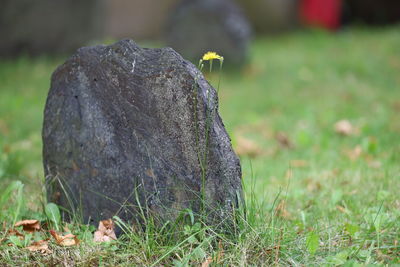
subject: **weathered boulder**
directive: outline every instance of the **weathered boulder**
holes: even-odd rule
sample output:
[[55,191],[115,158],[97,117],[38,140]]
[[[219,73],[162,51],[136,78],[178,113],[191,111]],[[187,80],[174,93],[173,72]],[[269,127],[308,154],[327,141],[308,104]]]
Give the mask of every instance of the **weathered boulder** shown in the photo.
[[80,209],[86,222],[89,218],[94,222],[117,215],[126,220],[140,218],[140,209],[162,220],[175,219],[180,210],[188,208],[198,213],[206,211],[210,218],[225,218],[240,201],[242,192],[240,163],[231,146],[230,140],[217,110],[217,97],[215,89],[207,82],[197,68],[170,48],[156,49],[139,48],[132,40],[124,40],[108,46],[83,47],[53,73],[44,115],[43,138],[43,158],[49,199],[68,209]]
[[167,43],[184,57],[194,62],[198,62],[199,56],[208,51],[215,51],[225,57],[225,61],[228,65],[235,66],[240,66],[246,61],[248,53],[248,48],[251,37],[251,27],[241,10],[232,0],[182,0],[171,14],[169,24],[167,31]]

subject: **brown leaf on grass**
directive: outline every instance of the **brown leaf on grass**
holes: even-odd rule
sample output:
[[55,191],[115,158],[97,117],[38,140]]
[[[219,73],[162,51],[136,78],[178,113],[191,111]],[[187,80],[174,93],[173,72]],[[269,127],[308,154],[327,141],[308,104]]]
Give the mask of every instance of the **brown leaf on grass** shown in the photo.
[[339,135],[347,136],[352,135],[357,133],[357,131],[355,127],[350,123],[350,121],[344,119],[335,123],[334,128],[336,133],[341,134]]
[[23,239],[24,235],[18,231],[14,229],[9,229],[7,232],[7,234],[8,236],[13,235],[20,237],[22,237]]
[[75,171],[79,171],[79,167],[73,160],[72,162],[72,169]]
[[11,151],[11,146],[9,145],[4,145],[3,147],[3,151],[5,154],[9,154]]
[[394,203],[394,207],[398,209],[399,211],[400,209],[400,200],[396,200]]
[[254,141],[249,139],[242,136],[238,136],[237,141],[236,150],[235,148],[236,153],[240,156],[248,156],[252,158],[254,158],[260,156],[263,152],[259,145],[254,142]]
[[354,149],[346,150],[344,152],[347,157],[352,161],[354,161],[358,159],[362,154],[362,149],[360,145],[357,145]]
[[60,234],[53,230],[50,230],[50,233],[54,238],[57,244],[61,246],[74,246],[79,244],[79,240],[78,239],[75,235],[71,234],[67,234],[64,236]]
[[276,209],[276,214],[277,216],[285,219],[289,219],[291,218],[291,214],[286,210],[286,202],[285,200],[281,200],[277,206]]
[[155,178],[157,177],[155,175],[153,169],[149,168],[151,169],[146,169],[145,174],[150,177]]
[[346,214],[350,214],[350,211],[344,207],[340,205],[338,205],[337,204],[336,209],[342,213]]
[[25,239],[24,238],[24,235],[17,231],[18,230],[12,229],[8,229],[6,232],[5,236],[2,236],[4,237],[0,239],[0,243],[1,243],[9,238],[7,237],[9,236],[16,236],[21,240]]
[[393,110],[399,112],[400,112],[400,101],[396,101],[392,103]]
[[22,226],[24,231],[31,232],[39,231],[41,229],[40,224],[41,223],[37,220],[21,220],[23,221],[19,221],[13,226],[16,227]]
[[235,129],[235,133],[238,135],[252,134],[256,133],[260,135],[264,138],[266,139],[270,139],[274,137],[274,132],[270,127],[267,121],[261,121],[255,124],[248,124],[242,125],[238,127]]
[[42,254],[48,254],[52,253],[48,246],[48,241],[46,240],[39,240],[41,241],[34,242],[29,246],[25,248],[32,252],[40,252]]
[[108,242],[114,240],[118,239],[117,238],[114,231],[114,224],[112,220],[110,219],[106,220],[103,220],[99,222],[98,230],[94,233],[94,237],[93,241],[96,242]]
[[287,169],[287,170],[285,174],[285,179],[291,179],[293,176],[293,172],[292,168],[291,168]]
[[353,190],[347,193],[349,195],[354,195],[358,193],[358,190],[356,189]]
[[252,78],[257,77],[263,74],[264,72],[264,70],[258,66],[257,66],[253,64],[248,64],[243,68],[242,72],[244,77],[248,78]]
[[381,161],[377,160],[367,160],[367,163],[370,168],[374,168],[377,169],[381,167],[382,165]]
[[209,267],[210,265],[213,261],[211,257],[208,257],[201,265],[201,267]]
[[217,264],[220,264],[224,256],[224,250],[222,245],[222,241],[220,240],[219,239],[218,246],[217,260]]
[[307,166],[309,165],[308,161],[304,160],[291,160],[290,162],[290,166],[294,168],[308,167]]
[[320,182],[310,178],[308,178],[304,180],[305,183],[308,191],[310,192],[314,192],[319,191],[321,190],[322,186]]
[[281,146],[281,147],[285,148],[292,149],[294,146],[292,142],[286,134],[282,132],[278,132],[277,134],[276,132],[275,138]]
[[5,121],[0,119],[0,134],[4,135],[4,136],[8,135],[10,131],[8,126]]
[[393,262],[394,258],[390,256],[389,256],[387,251],[383,253],[382,251],[378,249],[376,252],[377,256],[377,257],[380,261]]
[[64,226],[63,229],[64,232],[69,233],[72,231],[67,227],[69,226]]

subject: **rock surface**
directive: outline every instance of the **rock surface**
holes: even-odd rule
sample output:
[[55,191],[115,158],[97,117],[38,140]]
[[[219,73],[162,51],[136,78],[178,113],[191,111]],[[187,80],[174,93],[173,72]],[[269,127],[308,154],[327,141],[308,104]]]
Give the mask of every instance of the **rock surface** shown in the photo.
[[212,218],[225,218],[240,201],[242,192],[240,163],[231,146],[229,138],[217,110],[217,97],[215,89],[208,83],[194,65],[184,59],[171,48],[151,49],[140,48],[132,40],[124,40],[108,46],[83,47],[54,72],[44,114],[43,139],[43,155],[49,200],[69,209],[80,209],[86,222],[91,219],[93,224],[116,215],[126,220],[140,218],[139,210],[143,209],[146,214],[165,220],[176,218],[180,210],[189,208],[196,212],[205,211]]
[[170,18],[167,40],[167,43],[184,57],[196,63],[198,62],[199,56],[208,51],[214,51],[224,56],[226,63],[232,66],[242,65],[247,60],[248,47],[251,36],[251,27],[241,10],[232,0],[183,0],[175,9]]

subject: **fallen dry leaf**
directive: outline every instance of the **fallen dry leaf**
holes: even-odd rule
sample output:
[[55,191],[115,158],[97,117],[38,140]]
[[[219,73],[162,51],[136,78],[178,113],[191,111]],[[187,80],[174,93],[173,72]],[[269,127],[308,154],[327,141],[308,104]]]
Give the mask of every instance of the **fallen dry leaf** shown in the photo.
[[368,160],[367,163],[369,167],[374,168],[379,168],[383,165],[382,164],[379,160]]
[[287,169],[287,170],[285,174],[285,179],[291,179],[293,176],[293,172],[292,168],[291,168]]
[[322,187],[321,183],[318,181],[316,181],[310,178],[305,179],[304,181],[306,184],[307,189],[309,192],[320,191]]
[[351,121],[345,120],[341,120],[337,122],[336,122],[334,126],[335,132],[339,134],[344,136],[348,136],[356,133],[354,126],[349,122]]
[[358,193],[358,191],[359,190],[355,189],[351,191],[347,194],[350,195],[354,195]]
[[9,145],[4,145],[3,147],[3,151],[5,154],[9,154],[11,151],[11,146]]
[[291,160],[290,162],[290,166],[295,168],[306,167],[309,165],[308,161],[302,160]]
[[286,210],[286,202],[285,200],[281,200],[277,206],[276,209],[276,215],[285,219],[289,219],[291,218],[291,214]]
[[63,228],[64,232],[69,233],[72,231],[67,227],[69,226],[64,226]]
[[344,152],[347,157],[352,161],[354,161],[358,159],[362,154],[363,150],[362,152],[362,147],[359,145],[357,145],[354,149],[346,150]]
[[382,261],[386,261],[391,262],[395,259],[393,257],[389,256],[387,252],[383,253],[382,251],[378,249],[377,252],[377,258]]
[[156,177],[154,173],[153,169],[147,169],[145,172],[146,175],[153,178],[157,178]]
[[79,241],[75,235],[71,234],[67,234],[64,236],[59,234],[55,231],[54,230],[50,230],[50,234],[53,236],[56,241],[57,244],[61,246],[71,246],[78,245],[79,243]]
[[222,241],[220,240],[219,239],[218,246],[217,260],[217,264],[220,264],[224,256],[224,250],[222,245]]
[[0,119],[0,133],[5,136],[9,134],[10,131],[8,126],[5,121]]
[[291,141],[287,135],[288,134],[286,134],[282,132],[278,132],[277,134],[276,132],[275,138],[282,147],[290,149],[294,147],[293,143]]
[[32,232],[39,231],[41,229],[40,224],[38,220],[24,220],[17,222],[14,226],[16,227],[23,226],[23,230],[28,232]]
[[351,212],[348,210],[344,207],[340,205],[338,205],[337,204],[336,209],[342,213],[348,214]]
[[237,139],[237,143],[235,151],[240,156],[248,156],[252,158],[253,158],[257,157],[261,155],[263,151],[262,150],[259,146],[259,145],[254,142],[254,141],[249,139],[242,136],[238,136]]
[[253,64],[247,64],[244,68],[242,72],[244,76],[244,77],[249,78],[253,78],[263,74],[264,73],[263,69],[258,66],[256,66]]
[[399,211],[400,209],[400,200],[396,200],[394,204],[395,204],[395,206]]
[[395,111],[400,112],[400,101],[397,101],[393,102],[392,106]]
[[96,242],[108,242],[114,240],[118,239],[117,238],[114,231],[114,224],[112,220],[110,219],[106,220],[103,220],[99,222],[98,230],[94,233],[94,237],[93,241]]
[[32,252],[39,252],[43,254],[48,254],[52,253],[48,246],[48,241],[46,240],[39,240],[41,241],[34,242],[29,246],[25,248]]
[[273,138],[274,134],[267,121],[260,121],[259,123],[253,124],[244,124],[239,126],[235,128],[234,132],[236,136],[242,136],[248,134],[252,134],[256,133],[261,135],[264,138],[269,139]]
[[1,243],[9,238],[6,237],[11,236],[16,236],[21,240],[25,239],[24,238],[24,235],[17,231],[18,230],[13,229],[9,229],[6,231],[6,235],[2,236],[4,237],[0,239],[0,243]]
[[18,237],[23,237],[25,236],[16,230],[14,229],[9,229],[7,232],[7,234],[8,236],[13,235],[20,236]]
[[208,257],[201,265],[201,267],[209,267],[209,266],[212,262],[213,261],[211,257]]

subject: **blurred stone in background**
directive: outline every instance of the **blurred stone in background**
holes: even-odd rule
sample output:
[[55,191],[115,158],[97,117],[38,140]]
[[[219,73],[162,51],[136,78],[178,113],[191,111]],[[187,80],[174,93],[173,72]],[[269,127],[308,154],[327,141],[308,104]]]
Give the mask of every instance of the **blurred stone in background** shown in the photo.
[[275,33],[289,30],[294,28],[298,24],[297,13],[298,0],[236,0],[243,8],[246,14],[253,26],[256,31],[260,33]]
[[144,39],[158,39],[163,35],[168,14],[171,13],[178,0],[105,0],[106,8],[105,36],[119,39],[123,38]]
[[241,10],[234,1],[226,0],[183,0],[178,5],[170,17],[167,33],[167,44],[173,48],[185,58],[190,60],[196,63],[203,54],[208,51],[214,51],[224,56],[225,62],[229,65],[241,65],[246,61],[247,57],[248,47],[251,36],[251,28],[249,23]]
[[0,56],[11,56],[16,55],[22,52],[34,55],[44,53],[60,53],[70,51],[75,49],[88,41],[93,40],[102,36],[103,27],[103,5],[102,0],[26,0],[0,0],[0,34],[1,38],[0,47]]

